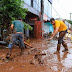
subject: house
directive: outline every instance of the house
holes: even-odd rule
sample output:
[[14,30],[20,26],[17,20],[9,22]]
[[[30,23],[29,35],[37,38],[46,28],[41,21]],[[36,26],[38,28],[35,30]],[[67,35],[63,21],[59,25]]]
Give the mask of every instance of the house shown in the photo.
[[[24,0],[25,4],[24,3],[24,8],[28,8],[28,10],[26,18],[25,17],[25,22],[33,27],[33,31],[29,31],[29,29],[26,30],[25,33],[27,36],[33,35],[32,36],[34,35],[34,27],[35,21],[40,21],[41,11],[41,0]],[[44,31],[44,32],[48,32],[52,31],[53,32],[52,28],[53,28],[51,24],[50,23],[50,19],[52,16],[52,0],[44,0],[44,4],[43,2],[44,6],[44,12],[43,16],[44,24],[44,29],[43,27]],[[48,31],[48,29],[49,29],[49,30]]]

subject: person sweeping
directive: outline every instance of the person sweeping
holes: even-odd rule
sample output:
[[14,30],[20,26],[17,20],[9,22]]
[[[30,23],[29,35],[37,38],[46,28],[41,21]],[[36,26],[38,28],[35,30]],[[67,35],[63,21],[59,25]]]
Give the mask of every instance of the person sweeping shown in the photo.
[[59,32],[59,35],[57,47],[57,51],[54,53],[59,53],[60,51],[60,49],[61,43],[65,49],[61,52],[63,52],[68,51],[68,47],[64,40],[63,39],[65,35],[67,32],[67,27],[64,23],[64,22],[57,20],[56,20],[53,18],[51,18],[50,21],[54,28],[54,30],[51,38],[48,39],[51,40],[52,40],[57,33]]

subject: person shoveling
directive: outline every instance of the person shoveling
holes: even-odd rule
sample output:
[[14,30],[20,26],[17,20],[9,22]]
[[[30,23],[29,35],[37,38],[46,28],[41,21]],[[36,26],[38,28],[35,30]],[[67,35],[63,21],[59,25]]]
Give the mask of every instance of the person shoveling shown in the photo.
[[67,27],[64,23],[64,22],[57,20],[56,20],[53,18],[51,18],[50,21],[54,28],[54,30],[51,38],[48,39],[51,40],[52,40],[57,33],[59,32],[59,35],[57,47],[57,51],[54,53],[59,53],[61,44],[62,44],[65,49],[61,52],[63,52],[68,51],[68,47],[66,43],[65,43],[63,39],[65,35],[67,32]]
[[22,18],[19,17],[18,20],[13,21],[13,23],[11,25],[11,30],[13,30],[12,39],[11,37],[12,41],[13,42],[9,43],[8,48],[9,48],[9,52],[7,54],[6,58],[9,58],[11,56],[12,48],[16,41],[19,40],[20,42],[21,54],[23,52],[25,44],[24,46],[24,25],[22,21]]

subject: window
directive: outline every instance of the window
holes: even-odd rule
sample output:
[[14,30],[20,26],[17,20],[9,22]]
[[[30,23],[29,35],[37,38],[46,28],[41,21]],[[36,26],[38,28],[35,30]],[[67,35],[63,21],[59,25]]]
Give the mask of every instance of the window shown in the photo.
[[31,0],[31,5],[33,8],[33,0]]

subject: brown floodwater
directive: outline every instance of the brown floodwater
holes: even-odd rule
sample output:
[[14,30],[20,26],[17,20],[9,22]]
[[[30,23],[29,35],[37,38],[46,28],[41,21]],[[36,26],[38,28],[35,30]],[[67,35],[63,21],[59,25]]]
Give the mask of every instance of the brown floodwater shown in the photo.
[[[72,72],[72,45],[70,41],[69,40],[65,40],[66,44],[67,43],[69,50],[68,52],[62,52],[63,48],[64,50],[63,46],[61,46],[60,53],[56,54],[53,53],[57,50],[56,49],[57,41],[55,40],[47,41],[46,39],[40,40],[42,39],[32,39],[30,44],[34,47],[32,48],[28,47],[25,49],[23,54],[21,56],[20,53],[20,49],[18,47],[13,49],[12,54],[12,55],[9,60],[5,59],[6,54],[8,50],[9,49],[0,49],[0,72]],[[47,54],[45,55],[40,55],[42,54]]]

